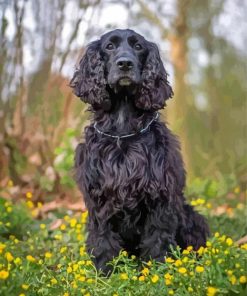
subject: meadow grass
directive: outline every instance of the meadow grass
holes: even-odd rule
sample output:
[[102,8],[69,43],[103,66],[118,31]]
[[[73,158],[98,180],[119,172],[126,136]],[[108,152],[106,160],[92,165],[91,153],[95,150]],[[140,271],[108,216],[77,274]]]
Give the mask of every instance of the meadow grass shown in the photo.
[[[217,295],[247,295],[247,244],[239,246],[234,242],[246,232],[246,207],[240,188],[236,187],[221,196],[216,192],[205,192],[205,188],[199,190],[200,196],[195,192],[192,186],[188,193],[192,205],[207,217],[212,233],[205,248],[201,247],[196,253],[190,246],[184,252],[177,248],[160,264],[154,261],[142,262],[124,250],[110,263],[113,267],[113,273],[108,279],[98,273],[85,249],[85,226],[87,219],[87,212],[70,214],[62,211],[48,215],[47,219],[41,221],[34,218],[37,210],[41,205],[32,200],[32,193],[28,191],[22,202],[14,203],[10,200],[0,198],[0,296],[49,295],[82,295],[86,296],[95,295],[119,296],[136,295],[156,295],[193,295],[197,296],[204,295],[210,296]],[[59,218],[59,222],[55,228],[50,226]]]

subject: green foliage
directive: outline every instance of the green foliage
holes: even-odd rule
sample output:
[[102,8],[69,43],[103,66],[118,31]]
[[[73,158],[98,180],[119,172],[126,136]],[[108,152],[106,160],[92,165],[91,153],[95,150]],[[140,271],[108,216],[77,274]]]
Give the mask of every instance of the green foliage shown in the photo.
[[188,186],[186,190],[186,195],[189,196],[203,196],[209,199],[215,198],[217,196],[221,197],[226,194],[232,190],[237,186],[237,180],[235,174],[230,174],[232,175],[223,176],[225,177],[221,176],[217,179],[207,178],[200,178],[198,177],[189,182]]
[[[230,237],[237,239],[247,232],[246,225],[246,205],[240,201],[242,194],[239,187],[234,187],[229,193],[232,198],[228,200],[224,197],[216,196],[212,199],[212,194],[219,192],[219,183],[200,180],[195,180],[187,191],[194,193],[195,191],[200,192],[199,198],[193,194],[191,203],[199,211],[208,217],[212,235],[205,248],[201,247],[196,253],[191,247],[182,252],[179,248],[173,250],[171,255],[165,259],[163,264],[154,261],[142,262],[124,250],[111,262],[114,272],[110,277],[106,278],[97,272],[85,250],[85,225],[87,218],[87,212],[77,215],[61,217],[61,213],[53,213],[52,219],[40,222],[32,219],[24,203],[15,205],[9,201],[0,198],[0,213],[4,213],[0,218],[0,295],[53,295],[96,295],[117,296],[133,295],[137,296],[150,295],[204,296],[223,295],[246,295],[247,291],[246,265],[247,261],[247,243],[239,248]],[[49,225],[57,217],[63,221],[56,228],[51,230]],[[226,199],[228,203],[222,212],[216,212],[225,205]],[[29,198],[26,203],[30,203]]]
[[20,203],[15,205],[13,205],[11,201],[7,201],[1,198],[0,199],[0,214],[1,212],[0,220],[0,239],[2,238],[1,237],[7,239],[11,235],[13,235],[19,239],[24,239],[28,231],[33,231],[33,219],[31,218],[27,208],[24,204]]
[[72,175],[72,170],[74,163],[74,158],[75,148],[73,144],[75,140],[75,136],[77,135],[76,131],[73,129],[69,128],[65,131],[63,139],[61,142],[60,146],[55,149],[55,154],[57,157],[55,158],[54,165],[55,169],[58,174],[59,175],[61,184],[71,188],[75,185]]

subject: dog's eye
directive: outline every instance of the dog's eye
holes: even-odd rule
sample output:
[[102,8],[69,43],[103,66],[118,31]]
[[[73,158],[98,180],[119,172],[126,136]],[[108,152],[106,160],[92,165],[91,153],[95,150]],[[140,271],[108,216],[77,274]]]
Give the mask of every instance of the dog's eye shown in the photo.
[[106,46],[106,49],[109,50],[113,50],[114,49],[114,45],[112,43],[108,43]]
[[138,44],[135,44],[134,48],[137,50],[141,50],[142,48],[142,46],[141,45],[137,43]]

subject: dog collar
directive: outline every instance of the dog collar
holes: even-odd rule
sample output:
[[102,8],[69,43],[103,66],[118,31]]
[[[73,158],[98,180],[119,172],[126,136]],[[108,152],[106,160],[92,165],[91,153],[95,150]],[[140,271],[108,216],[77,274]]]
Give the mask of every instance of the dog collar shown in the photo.
[[145,127],[135,133],[128,134],[124,135],[114,135],[106,133],[102,131],[98,128],[97,127],[97,122],[94,123],[94,128],[98,134],[117,139],[127,138],[132,137],[139,134],[143,134],[148,130],[152,123],[158,119],[160,113],[156,112],[152,119],[151,119]]

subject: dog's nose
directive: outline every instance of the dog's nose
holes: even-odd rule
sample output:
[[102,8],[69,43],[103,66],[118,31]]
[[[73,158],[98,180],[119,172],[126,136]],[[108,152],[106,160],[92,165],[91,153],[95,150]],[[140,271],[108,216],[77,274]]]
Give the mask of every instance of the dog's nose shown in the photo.
[[134,65],[132,61],[128,58],[122,57],[123,58],[119,58],[116,62],[117,65],[120,70],[124,71],[128,71],[132,69]]

